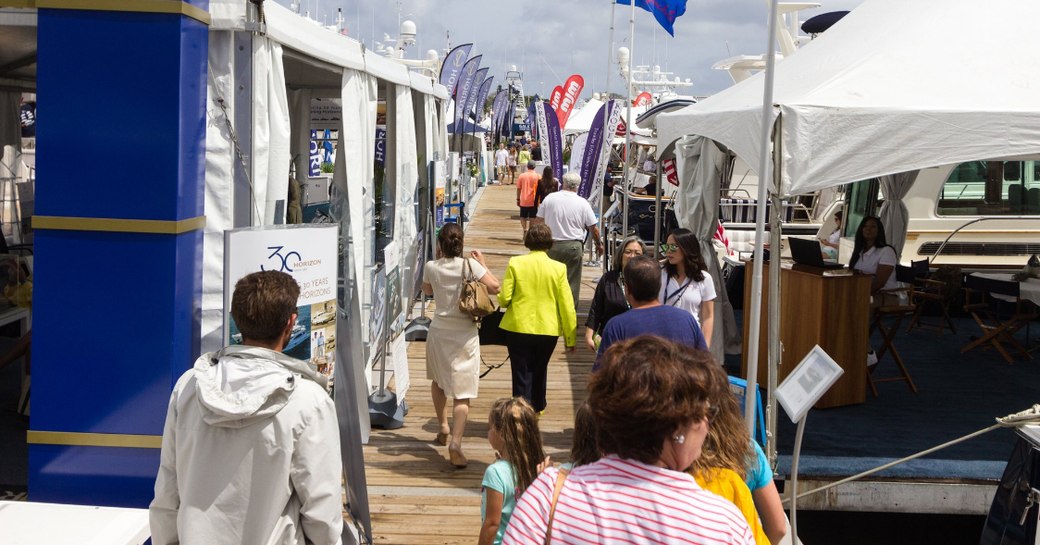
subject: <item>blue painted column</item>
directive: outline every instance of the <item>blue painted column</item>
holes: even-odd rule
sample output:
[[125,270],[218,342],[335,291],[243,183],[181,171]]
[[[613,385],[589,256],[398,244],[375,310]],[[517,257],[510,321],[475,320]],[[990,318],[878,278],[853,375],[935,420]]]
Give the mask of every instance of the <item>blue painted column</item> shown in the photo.
[[[99,0],[95,2],[38,2],[38,149],[36,199],[31,413],[29,437],[29,498],[35,501],[143,507],[151,500],[166,409],[172,385],[198,355],[201,292],[208,0],[158,2]],[[67,9],[71,3],[89,9]]]

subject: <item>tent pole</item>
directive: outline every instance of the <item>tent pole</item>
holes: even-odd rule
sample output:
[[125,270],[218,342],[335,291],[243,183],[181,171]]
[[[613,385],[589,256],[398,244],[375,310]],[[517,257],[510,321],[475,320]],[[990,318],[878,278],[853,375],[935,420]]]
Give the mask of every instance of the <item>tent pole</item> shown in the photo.
[[[629,194],[631,190],[629,175],[630,171],[631,150],[630,149],[632,125],[631,113],[632,99],[632,59],[634,55],[634,37],[635,1],[630,1],[630,32],[629,43],[630,51],[627,70],[626,119],[626,129],[624,149],[623,190],[623,238],[627,238],[628,234]],[[604,139],[612,141],[614,134],[606,134],[606,123],[604,129]]]
[[[616,0],[611,0],[611,14],[606,73],[604,109],[603,127],[605,128],[608,122],[610,110],[610,86],[611,62],[613,53],[614,35],[614,26],[616,6]],[[603,215],[605,198],[603,192],[604,187],[600,186],[598,200],[598,212],[597,216],[599,233],[602,238],[603,247],[609,250],[607,234],[604,225]],[[604,272],[608,269],[610,261],[609,256],[604,256],[601,262],[601,267]],[[595,179],[589,182],[591,187],[595,190]],[[607,172],[609,176],[609,157]],[[608,147],[608,155],[610,152],[611,147]],[[597,169],[593,169],[593,176]],[[561,131],[565,128],[561,126]],[[599,180],[603,184],[603,180]]]
[[[761,319],[762,280],[765,233],[766,200],[768,196],[768,177],[766,173],[772,172],[770,162],[770,142],[773,128],[772,117],[775,64],[774,48],[776,40],[778,0],[771,0],[770,4],[768,41],[766,49],[766,65],[762,109],[762,124],[760,136],[759,173],[759,183],[757,201],[756,228],[752,283],[750,307],[751,311],[746,349],[748,353],[747,395],[745,395],[745,417],[749,433],[754,436],[756,412],[756,396],[752,393],[757,386],[758,378]],[[773,392],[767,392],[771,399]],[[770,437],[767,442],[773,443]],[[772,250],[779,251],[779,247]]]

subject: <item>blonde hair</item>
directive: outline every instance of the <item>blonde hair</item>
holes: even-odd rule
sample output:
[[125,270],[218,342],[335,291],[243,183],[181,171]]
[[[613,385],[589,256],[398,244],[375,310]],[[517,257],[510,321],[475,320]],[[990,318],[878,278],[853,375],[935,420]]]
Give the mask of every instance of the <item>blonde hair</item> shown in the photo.
[[537,466],[544,460],[545,456],[536,413],[530,404],[521,397],[497,399],[493,404],[490,413],[489,424],[502,439],[503,444],[500,456],[513,465],[516,477],[517,495],[521,494],[534,481],[538,474]]
[[755,455],[750,436],[744,421],[738,401],[729,386],[729,381],[721,367],[715,364],[710,371],[718,376],[711,383],[715,386],[709,394],[710,403],[718,408],[717,417],[708,425],[708,434],[702,447],[701,454],[694,462],[690,470],[691,474],[701,473],[708,475],[712,469],[723,468],[733,470],[743,479],[747,475],[749,464]]

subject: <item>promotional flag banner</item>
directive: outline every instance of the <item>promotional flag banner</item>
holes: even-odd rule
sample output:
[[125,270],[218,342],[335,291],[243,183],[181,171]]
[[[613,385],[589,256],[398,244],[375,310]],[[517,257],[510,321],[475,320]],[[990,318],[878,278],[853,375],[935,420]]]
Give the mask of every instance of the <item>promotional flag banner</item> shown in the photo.
[[546,125],[544,132],[546,136],[542,139],[549,144],[543,150],[543,159],[546,159],[552,167],[554,176],[562,178],[563,165],[562,132],[557,117],[555,116],[550,104],[543,102],[541,104],[543,112],[541,117],[545,119]]
[[579,172],[582,180],[578,192],[579,196],[588,199],[591,193],[594,172],[598,154],[603,138],[604,116],[605,108],[613,102],[601,106],[593,120],[589,129]]
[[[542,153],[542,161],[549,162],[549,155],[548,120],[546,116],[546,107],[547,103],[542,101],[538,101],[532,104],[535,114],[535,124],[537,128],[536,136]],[[549,106],[549,115],[554,115]]]
[[[614,134],[619,123],[622,109],[620,101],[612,100],[607,104],[602,106],[591,126],[585,150],[581,169],[582,177],[582,184],[579,188],[579,195],[586,197],[595,209],[602,195],[602,185],[610,153],[611,146]],[[604,110],[610,107],[606,124],[604,126]]]
[[637,96],[633,101],[633,106],[640,106],[647,105],[651,104],[652,100],[652,95],[648,92],[644,91]]
[[583,155],[585,150],[588,133],[582,133],[576,137],[571,146],[571,152],[568,165],[568,170],[572,172],[579,172]]
[[563,88],[560,86],[555,86],[551,93],[549,102],[554,112],[558,112],[563,96]]
[[458,46],[452,49],[447,55],[441,67],[441,71],[439,77],[439,81],[448,91],[450,96],[455,96],[458,80],[463,68],[467,61],[473,45],[472,43],[466,43]]
[[566,127],[566,123],[570,115],[574,108],[584,86],[584,80],[582,76],[575,74],[569,77],[562,89],[563,95],[561,99],[560,106],[556,109],[561,129]]
[[468,93],[463,117],[464,121],[470,121],[475,123],[475,117],[474,113],[481,108],[477,105],[477,99],[489,68],[480,68],[475,74]]
[[531,132],[532,138],[537,139],[539,135],[537,131],[538,127],[536,122],[535,104],[540,101],[539,97],[536,95],[533,101],[528,107],[527,125],[528,125],[527,130]]
[[[651,13],[662,27],[671,35],[674,37],[674,31],[673,24],[676,19],[684,14],[686,10],[686,0],[635,0],[635,6]],[[631,5],[632,0],[617,0],[617,4],[627,5]]]
[[492,132],[496,141],[499,138],[502,132],[502,121],[505,115],[506,106],[508,101],[508,95],[507,91],[500,89],[495,96],[492,107],[493,112],[492,121]]
[[480,87],[478,91],[474,102],[476,118],[474,122],[478,123],[484,119],[485,106],[494,77],[492,76],[486,79]]
[[473,83],[481,61],[482,56],[478,55],[468,60],[462,70],[457,83],[458,88],[455,97],[455,112],[454,119],[456,127],[461,127],[459,121],[463,119],[466,110],[465,109]]

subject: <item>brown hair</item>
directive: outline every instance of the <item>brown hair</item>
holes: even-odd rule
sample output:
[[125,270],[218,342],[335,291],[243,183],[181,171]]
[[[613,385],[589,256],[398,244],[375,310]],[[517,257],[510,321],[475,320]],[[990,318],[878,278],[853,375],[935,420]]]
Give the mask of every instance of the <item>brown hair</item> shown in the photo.
[[708,428],[708,435],[702,447],[701,456],[694,462],[690,473],[701,472],[707,474],[707,470],[722,468],[730,469],[746,479],[749,462],[755,455],[750,436],[737,398],[730,388],[728,378],[722,367],[714,363],[706,370],[713,375],[712,389],[709,393],[710,404],[718,408],[718,413]]
[[462,256],[464,245],[464,233],[462,228],[456,223],[446,223],[440,230],[437,237],[440,250],[442,257],[454,258]]
[[245,340],[269,342],[278,340],[292,315],[297,313],[297,304],[300,292],[299,286],[293,277],[283,272],[275,271],[254,272],[237,281],[233,294],[230,313]]
[[661,281],[660,267],[657,261],[646,255],[631,257],[622,272],[624,279],[625,288],[636,302],[647,302],[657,300],[660,291]]
[[[707,267],[700,250],[700,246],[696,236],[688,229],[682,228],[678,228],[671,231],[668,235],[674,237],[676,244],[683,255],[684,272],[685,276],[697,282],[703,281],[705,277],[703,272]],[[677,277],[678,273],[678,267],[666,261],[665,266],[668,273],[669,277]]]
[[659,461],[664,443],[681,428],[706,417],[709,406],[709,393],[714,391],[716,376],[708,367],[716,364],[709,353],[678,344],[657,336],[643,335],[611,345],[605,353],[603,367],[592,377],[589,387],[589,401],[597,426],[597,442],[601,452],[650,464]]
[[513,465],[516,477],[517,497],[534,481],[538,474],[538,465],[545,457],[536,413],[530,404],[521,397],[497,399],[493,404],[490,413],[489,424],[503,440],[502,458]]
[[575,413],[575,418],[571,454],[571,462],[576,466],[590,464],[600,459],[601,455],[596,438],[596,425],[594,415],[587,399],[580,404]]
[[536,223],[531,225],[524,237],[524,244],[529,250],[536,251],[547,251],[552,248],[553,243],[552,234],[550,228],[546,225],[542,223]]

